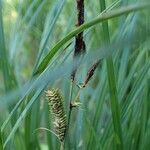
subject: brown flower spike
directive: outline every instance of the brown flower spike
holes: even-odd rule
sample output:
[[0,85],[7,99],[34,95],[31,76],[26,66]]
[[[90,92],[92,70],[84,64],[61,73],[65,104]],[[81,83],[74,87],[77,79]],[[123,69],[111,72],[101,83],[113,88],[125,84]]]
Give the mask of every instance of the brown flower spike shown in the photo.
[[[83,32],[82,32],[78,34],[77,34],[75,39],[75,43],[74,58],[75,58],[81,55],[81,54],[85,54],[86,50],[86,47],[85,42],[83,36]],[[81,26],[84,22],[84,0],[76,0],[77,8],[77,21],[76,25],[77,27]],[[77,71],[77,67],[75,68],[74,69],[71,75],[71,78],[74,82],[76,71]]]

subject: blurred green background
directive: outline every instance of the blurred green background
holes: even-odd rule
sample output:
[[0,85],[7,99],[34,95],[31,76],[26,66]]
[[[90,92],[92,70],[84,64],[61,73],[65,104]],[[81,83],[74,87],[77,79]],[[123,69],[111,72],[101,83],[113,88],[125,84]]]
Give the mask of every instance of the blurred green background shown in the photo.
[[[117,150],[149,150],[150,144],[150,60],[150,7],[146,9],[135,12],[135,8],[139,8],[145,4],[150,5],[149,1],[141,0],[85,0],[85,23],[89,22],[98,16],[102,16],[101,12],[106,12],[107,19],[98,23],[90,28],[84,29],[84,38],[86,45],[86,51],[85,58],[81,61],[76,74],[76,83],[72,84],[70,77],[73,62],[74,38],[60,45],[61,48],[49,59],[50,62],[46,70],[35,76],[33,74],[40,64],[51,50],[54,51],[53,47],[58,45],[58,42],[65,37],[76,28],[75,25],[77,21],[76,0],[0,0],[0,128],[0,150],[30,150],[55,150],[60,149],[60,142],[54,134],[45,130],[35,130],[39,128],[46,128],[53,131],[52,118],[50,115],[44,91],[48,89],[55,88],[60,89],[64,102],[65,111],[68,118],[69,108],[69,100],[75,98],[79,91],[79,96],[80,106],[72,110],[68,134],[68,138],[65,139],[65,149],[72,150]],[[85,80],[87,72],[97,59],[101,61],[92,78],[84,89],[79,89],[78,85],[81,85]],[[129,9],[133,12],[125,13]],[[115,14],[115,12],[119,14],[119,18]],[[114,13],[113,17],[108,16]]]

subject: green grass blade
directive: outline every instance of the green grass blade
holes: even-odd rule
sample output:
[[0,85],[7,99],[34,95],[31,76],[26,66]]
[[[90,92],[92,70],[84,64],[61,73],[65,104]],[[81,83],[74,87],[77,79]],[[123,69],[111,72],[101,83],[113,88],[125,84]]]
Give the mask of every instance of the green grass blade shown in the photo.
[[36,75],[42,72],[43,72],[43,71],[47,66],[53,57],[61,47],[71,39],[77,34],[97,24],[112,18],[118,17],[122,15],[137,11],[147,8],[149,8],[150,4],[150,3],[147,3],[143,4],[137,4],[126,7],[123,7],[117,10],[114,10],[104,13],[101,15],[97,17],[93,20],[89,22],[82,25],[71,32],[64,38],[55,45],[46,56],[40,64],[37,69],[34,73],[34,75]]
[[[46,47],[51,34],[56,23],[65,3],[65,0],[60,0],[58,1],[57,1],[55,5],[54,6],[54,7],[50,12],[47,17],[47,22],[48,22],[45,26],[45,31],[43,33],[42,40],[41,40],[39,52],[37,58],[33,71],[33,73],[35,69],[36,71],[36,68],[38,65]],[[51,18],[49,17],[54,15],[55,13],[55,17],[50,20],[49,18]]]
[[117,93],[116,84],[115,78],[114,69],[112,58],[108,58],[107,61],[107,69],[108,79],[110,92],[111,106],[112,115],[113,121],[114,130],[116,138],[115,141],[116,143],[117,149],[122,150],[123,148],[122,130],[121,127],[120,114],[119,105]]
[[0,1],[0,67],[2,68],[4,81],[5,89],[7,92],[10,88],[10,83],[9,68],[9,64],[7,56],[5,41],[3,24],[3,20],[2,16],[3,18],[2,14],[3,16],[2,11],[3,11],[2,7],[2,3],[1,0]]
[[12,130],[7,138],[4,142],[4,148],[6,145],[12,137],[18,128],[21,122],[22,122],[22,118],[23,120],[24,118],[27,114],[27,113],[35,101],[39,96],[42,91],[41,90],[40,88],[39,90],[37,90],[35,94],[27,105],[26,107],[22,112],[20,116],[17,120],[17,121],[12,129]]
[[3,145],[2,140],[1,129],[0,131],[0,150],[3,150]]
[[18,108],[19,110],[19,108],[24,101],[26,95],[28,95],[31,91],[33,87],[33,85],[30,85],[32,86],[27,89],[29,90],[26,90],[21,98],[16,104],[8,116],[4,122],[1,127],[1,131],[3,132],[6,127],[11,119],[12,119],[13,116],[17,110]]
[[[108,84],[109,82],[110,97],[111,109],[113,122],[114,132],[114,140],[116,147],[116,149],[121,150],[123,150],[123,144],[122,133],[120,117],[120,113],[118,97],[116,86],[116,82],[115,75],[114,66],[112,58],[112,56],[109,56],[106,60],[107,68]],[[109,46],[110,42],[110,39],[108,26],[108,22],[104,22],[102,23],[103,31],[103,35],[104,43],[108,44]],[[101,11],[105,10],[106,8],[105,0],[100,0],[101,7]]]
[[[72,101],[76,96],[77,92],[85,80],[89,69],[93,64],[95,60],[100,59],[101,61],[92,78],[85,88],[80,89],[80,93],[79,100],[81,104],[77,109],[73,108],[71,120],[69,128],[69,135],[66,139],[66,144],[64,149],[115,150],[125,149],[138,150],[149,150],[150,144],[149,140],[150,136],[150,112],[149,114],[150,103],[149,99],[150,95],[150,88],[149,84],[150,78],[150,59],[149,54],[150,40],[149,36],[150,30],[149,14],[150,10],[150,0],[97,0],[99,1],[84,0],[85,12],[85,23],[79,28],[75,26],[76,14],[76,1],[66,0],[33,0],[21,1],[1,0],[3,7],[0,11],[1,18],[0,25],[0,86],[0,149],[24,150],[29,149],[45,150],[52,149],[59,149],[60,144],[57,138],[52,134],[41,130],[34,135],[34,131],[38,128],[42,128],[53,129],[53,117],[48,115],[48,110],[44,92],[45,89],[58,88],[61,90],[66,112],[68,112],[69,104],[70,75],[73,68],[73,59],[74,39],[77,34],[84,30],[84,37],[87,53],[82,59],[78,70],[72,95]],[[121,142],[120,137],[123,139]]]
[[146,76],[149,70],[150,64],[150,62],[147,62],[143,67],[140,72],[137,78],[134,83],[131,91],[128,95],[125,102],[124,103],[123,107],[122,108],[122,114],[125,116],[126,115],[128,111],[134,103],[136,101],[136,97],[138,97],[138,93],[139,95],[142,87],[143,89],[143,84],[140,84],[145,80],[145,76]]

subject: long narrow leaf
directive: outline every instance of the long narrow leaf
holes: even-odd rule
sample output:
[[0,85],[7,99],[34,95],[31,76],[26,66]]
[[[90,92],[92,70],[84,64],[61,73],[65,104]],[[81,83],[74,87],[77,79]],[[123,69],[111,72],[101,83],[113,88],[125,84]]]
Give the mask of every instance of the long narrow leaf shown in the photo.
[[99,23],[112,18],[122,16],[120,15],[129,14],[127,13],[138,11],[142,9],[149,8],[150,4],[150,3],[145,3],[147,4],[137,4],[126,7],[123,7],[117,10],[115,10],[108,12],[104,13],[100,16],[99,16],[95,19],[89,22],[82,25],[68,34],[67,36],[60,41],[52,48],[48,54],[43,60],[40,64],[37,69],[34,73],[34,75],[36,75],[42,72],[43,72],[43,71],[47,66],[49,62],[50,62],[53,57],[62,46],[71,39],[77,34],[83,31],[84,30],[89,28]]

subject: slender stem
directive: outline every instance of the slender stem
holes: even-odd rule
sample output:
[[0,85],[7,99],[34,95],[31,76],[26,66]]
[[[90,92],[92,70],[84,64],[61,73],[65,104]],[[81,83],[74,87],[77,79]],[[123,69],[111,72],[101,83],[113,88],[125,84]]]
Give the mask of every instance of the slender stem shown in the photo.
[[0,131],[0,150],[3,150],[3,145],[2,138],[1,129]]
[[[86,49],[85,43],[83,37],[83,31],[79,33],[78,33],[75,38],[75,45],[74,54],[74,58],[76,58],[76,56],[80,56],[81,54],[85,53]],[[84,23],[84,0],[76,0],[77,8],[77,22],[76,26],[79,27]],[[72,80],[74,81],[75,76],[77,68],[75,68],[72,73]]]
[[123,145],[122,132],[121,125],[120,114],[120,110],[118,101],[119,101],[118,99],[116,85],[114,70],[114,66],[113,64],[112,57],[109,57],[107,60],[107,69],[108,79],[109,85],[111,104],[111,109],[113,121],[113,123],[115,135],[114,139],[115,139],[116,146],[118,150],[123,150]]
[[6,50],[5,39],[4,31],[3,18],[2,8],[2,4],[1,0],[0,1],[0,67],[2,67],[2,71],[3,75],[5,88],[5,92],[9,91],[11,87],[10,80],[11,80],[10,77],[10,73],[8,61]]
[[60,150],[64,150],[64,142],[61,142],[60,149]]
[[80,90],[82,89],[79,89],[79,90],[76,97],[75,97],[74,101],[72,101],[73,87],[74,83],[72,82],[71,86],[72,84],[70,94],[71,94],[70,97],[69,107],[68,116],[68,122],[66,130],[65,137],[64,148],[66,145],[67,140],[70,145],[69,131],[70,124],[71,120],[72,109],[77,106],[73,106],[72,102],[77,102],[78,96],[79,98]]
[[[83,37],[83,31],[81,32],[80,33],[76,35],[75,42],[74,59],[77,56],[82,55],[80,54],[85,53],[85,43]],[[72,100],[73,88],[75,80],[75,76],[77,68],[75,68],[72,72],[71,77],[72,81],[71,82],[71,88],[70,93],[69,106],[68,119],[68,123],[66,131],[66,137],[70,136],[69,135],[69,129],[71,117],[72,109],[73,108],[72,105]],[[77,22],[76,26],[78,27],[82,25],[84,22],[84,0],[76,0],[77,8]],[[68,140],[70,139],[68,138],[67,138]]]
[[71,82],[70,85],[70,91],[69,102],[69,106],[68,110],[69,108],[68,112],[68,116],[67,127],[65,133],[64,146],[65,148],[66,146],[66,144],[67,140],[69,144],[70,143],[69,132],[69,128],[71,116],[72,109],[71,106],[70,108],[72,99],[73,91],[73,82]]

